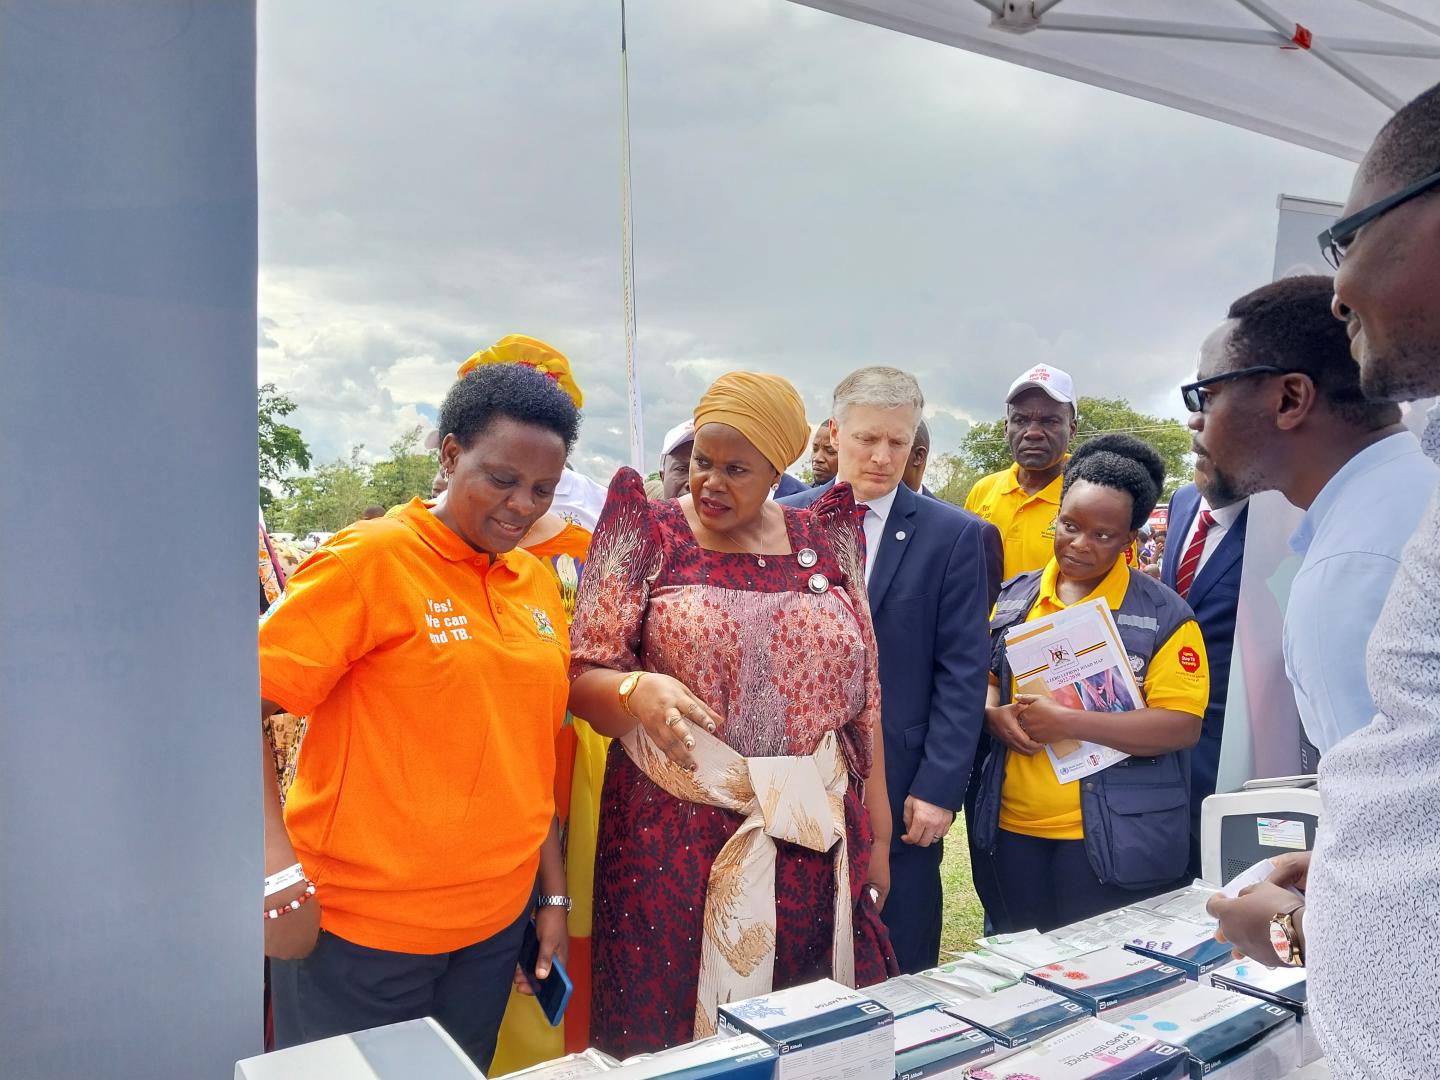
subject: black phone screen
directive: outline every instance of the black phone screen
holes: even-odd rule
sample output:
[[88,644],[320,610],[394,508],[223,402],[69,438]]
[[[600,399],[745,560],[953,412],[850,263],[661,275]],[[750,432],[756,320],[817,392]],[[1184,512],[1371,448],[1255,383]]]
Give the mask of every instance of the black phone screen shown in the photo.
[[534,923],[526,924],[519,960],[520,967],[538,1002],[552,1025],[557,1024],[568,1001],[570,985],[557,955],[553,960],[550,974],[542,981],[536,979],[534,973],[539,951],[539,943]]

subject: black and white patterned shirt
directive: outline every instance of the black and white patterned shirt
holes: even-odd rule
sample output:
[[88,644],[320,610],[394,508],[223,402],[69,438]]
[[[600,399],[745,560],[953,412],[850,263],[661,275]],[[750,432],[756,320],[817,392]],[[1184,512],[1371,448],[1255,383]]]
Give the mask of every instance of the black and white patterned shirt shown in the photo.
[[[1440,967],[1435,958],[1440,935],[1440,498],[1417,491],[1412,496],[1430,505],[1408,545],[1367,649],[1368,681],[1378,712],[1371,725],[1348,736],[1321,758],[1320,789],[1324,806],[1308,888],[1305,922],[1309,994],[1317,1029],[1334,1077],[1440,1077]],[[1440,464],[1440,409],[1432,411],[1422,442],[1427,456]]]

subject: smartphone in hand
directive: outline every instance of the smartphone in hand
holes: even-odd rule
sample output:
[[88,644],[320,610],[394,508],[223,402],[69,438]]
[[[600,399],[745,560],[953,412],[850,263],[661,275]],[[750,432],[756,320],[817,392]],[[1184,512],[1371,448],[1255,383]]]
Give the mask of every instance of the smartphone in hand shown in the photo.
[[522,972],[550,1024],[555,1027],[560,1024],[573,991],[573,984],[558,955],[552,957],[550,974],[543,980],[535,979],[535,969],[539,954],[539,942],[534,923],[530,922],[526,925],[518,962]]

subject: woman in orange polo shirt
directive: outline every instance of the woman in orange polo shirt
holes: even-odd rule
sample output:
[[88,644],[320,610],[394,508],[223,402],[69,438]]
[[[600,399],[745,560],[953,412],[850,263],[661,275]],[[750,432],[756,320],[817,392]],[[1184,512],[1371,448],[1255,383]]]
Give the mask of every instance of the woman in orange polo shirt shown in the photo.
[[457,382],[442,404],[440,458],[449,486],[432,505],[416,499],[399,513],[346,528],[300,567],[260,629],[262,713],[284,710],[311,718],[282,819],[272,768],[266,770],[266,945],[271,964],[278,1047],[433,1015],[483,1070],[488,1068],[539,878],[540,976],[564,946],[568,898],[555,818],[555,740],[566,711],[568,651],[565,611],[554,577],[537,559],[513,549],[548,508],[579,429],[578,410],[556,382],[528,366],[483,367]]

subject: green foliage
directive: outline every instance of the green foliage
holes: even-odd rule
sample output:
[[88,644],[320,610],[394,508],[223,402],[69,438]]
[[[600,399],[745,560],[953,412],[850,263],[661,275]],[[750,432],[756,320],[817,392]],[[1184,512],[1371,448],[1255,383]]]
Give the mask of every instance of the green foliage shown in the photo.
[[437,468],[437,455],[423,451],[417,452],[425,429],[417,425],[390,445],[390,460],[375,463],[371,468],[369,486],[373,502],[388,507],[404,503],[418,495],[428,496]]
[[308,469],[311,463],[311,454],[298,429],[280,421],[296,409],[296,402],[279,392],[273,382],[259,386],[257,393],[257,415],[259,462],[259,503],[268,512],[274,507],[275,495],[270,485],[278,485],[288,492],[294,490],[286,476],[291,469]]
[[[1190,431],[1179,421],[1152,416],[1134,410],[1126,399],[1081,397],[1079,404],[1080,415],[1076,443],[1099,434],[1121,432],[1135,435],[1155,448],[1165,461],[1167,476],[1164,498],[1193,477],[1193,465],[1189,459],[1191,443]],[[938,464],[941,481],[935,489],[937,496],[961,506],[971,489],[982,476],[1008,468],[1013,462],[1005,435],[1005,421],[1000,419],[975,424],[965,435],[956,451],[942,456]]]
[[423,429],[416,427],[391,444],[390,459],[366,465],[360,457],[363,447],[353,447],[348,460],[343,458],[317,467],[311,474],[294,478],[291,482],[292,493],[276,501],[274,512],[266,515],[271,529],[289,531],[301,536],[312,531],[334,532],[358,520],[369,505],[376,504],[389,508],[405,503],[416,496],[428,497],[437,466],[437,455],[423,452],[415,454]]

